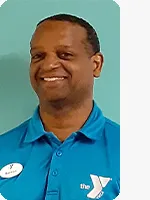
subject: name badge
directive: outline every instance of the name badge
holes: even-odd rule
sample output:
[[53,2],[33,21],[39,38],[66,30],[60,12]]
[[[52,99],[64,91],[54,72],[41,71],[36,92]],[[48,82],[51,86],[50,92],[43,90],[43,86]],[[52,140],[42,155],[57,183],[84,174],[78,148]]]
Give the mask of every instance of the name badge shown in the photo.
[[11,178],[16,176],[20,174],[23,169],[23,166],[19,163],[13,163],[9,164],[3,167],[0,171],[0,177],[5,178]]

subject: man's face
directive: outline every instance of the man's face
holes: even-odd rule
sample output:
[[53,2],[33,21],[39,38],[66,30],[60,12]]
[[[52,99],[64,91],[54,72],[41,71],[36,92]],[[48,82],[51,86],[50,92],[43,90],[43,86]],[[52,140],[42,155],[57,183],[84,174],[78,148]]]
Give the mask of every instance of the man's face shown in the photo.
[[83,28],[78,25],[75,25],[68,22],[54,21],[45,21],[37,27],[31,41],[31,55],[30,72],[30,76],[31,84],[34,90],[37,94],[41,103],[47,102],[58,101],[66,99],[74,101],[76,99],[83,99],[88,98],[92,96],[93,90],[93,86],[94,76],[98,77],[100,73],[102,62],[102,57],[98,55],[96,56],[90,57],[84,43],[86,40],[86,32]]

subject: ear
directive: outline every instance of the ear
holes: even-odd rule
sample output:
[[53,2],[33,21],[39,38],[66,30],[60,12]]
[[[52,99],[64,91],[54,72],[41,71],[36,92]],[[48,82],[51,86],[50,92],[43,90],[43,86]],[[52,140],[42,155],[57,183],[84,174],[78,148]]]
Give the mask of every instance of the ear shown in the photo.
[[104,60],[104,58],[102,54],[101,53],[97,53],[93,56],[92,56],[93,70],[93,76],[97,78],[99,77],[101,72]]

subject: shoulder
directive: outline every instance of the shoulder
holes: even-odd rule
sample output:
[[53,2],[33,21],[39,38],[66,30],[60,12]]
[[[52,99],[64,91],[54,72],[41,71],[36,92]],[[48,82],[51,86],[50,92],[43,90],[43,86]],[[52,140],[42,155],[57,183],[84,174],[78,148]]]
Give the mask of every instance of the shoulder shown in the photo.
[[114,143],[119,144],[120,142],[120,125],[113,121],[107,118],[105,118],[105,131],[107,138],[111,141],[109,142],[116,144]]
[[106,127],[112,129],[113,130],[120,131],[120,125],[117,123],[105,117],[105,119]]
[[6,144],[8,149],[10,146],[10,148],[19,144],[24,136],[25,133],[28,127],[28,126],[30,119],[27,120],[20,124],[16,127],[6,132],[1,135],[0,136],[0,149],[6,149],[5,146],[6,148]]
[[105,136],[107,148],[110,161],[111,165],[113,171],[117,177],[118,181],[119,180],[120,174],[120,125],[107,118],[106,117],[105,126]]
[[120,125],[113,121],[107,118],[105,118],[105,135],[109,148],[113,150],[112,152],[115,152],[115,150],[119,152],[120,148]]

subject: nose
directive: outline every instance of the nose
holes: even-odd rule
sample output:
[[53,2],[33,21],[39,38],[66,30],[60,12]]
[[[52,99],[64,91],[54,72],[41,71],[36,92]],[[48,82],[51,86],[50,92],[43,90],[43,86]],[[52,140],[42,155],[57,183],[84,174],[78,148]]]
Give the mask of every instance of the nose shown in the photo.
[[42,65],[42,69],[47,70],[55,69],[56,68],[60,67],[61,64],[60,63],[59,58],[55,55],[47,55],[44,60],[44,61]]

